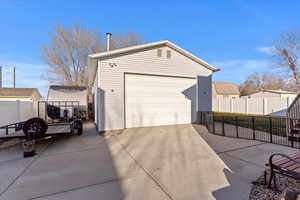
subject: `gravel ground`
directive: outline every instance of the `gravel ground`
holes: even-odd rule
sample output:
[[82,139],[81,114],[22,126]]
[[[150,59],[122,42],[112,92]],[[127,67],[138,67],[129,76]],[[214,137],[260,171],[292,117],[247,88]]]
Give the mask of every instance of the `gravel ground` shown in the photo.
[[276,192],[274,189],[268,189],[266,185],[264,185],[264,178],[262,175],[260,178],[259,177],[257,181],[253,182],[253,186],[251,190],[249,200],[280,200],[282,191],[287,188],[294,189],[298,191],[300,191],[300,182],[288,177],[276,174],[277,188]]

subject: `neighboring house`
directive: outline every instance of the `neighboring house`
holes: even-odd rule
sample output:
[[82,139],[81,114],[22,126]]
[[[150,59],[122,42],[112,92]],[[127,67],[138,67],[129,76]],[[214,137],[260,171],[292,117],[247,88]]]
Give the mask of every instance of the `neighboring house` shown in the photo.
[[297,93],[295,92],[280,90],[265,90],[261,91],[254,93],[248,96],[251,97],[279,97],[284,98],[291,97],[293,98],[297,96]]
[[233,98],[238,98],[240,97],[240,93],[239,88],[238,86],[232,83],[228,82],[213,82],[213,98],[217,99],[220,98],[226,97]]
[[119,49],[96,54],[89,55],[89,75],[90,85],[93,86],[95,113],[95,122],[99,131],[114,130],[136,127],[167,125],[191,123],[197,122],[198,118],[197,111],[212,111],[212,85],[211,78],[212,73],[218,71],[216,68],[174,44],[168,41],[160,41],[156,42]]
[[37,88],[0,88],[0,101],[14,101],[18,100],[23,101],[39,101],[42,97]]
[[77,86],[67,86],[55,85],[51,85],[49,88],[48,92],[47,101],[78,101],[79,103],[80,112],[81,111],[86,113],[84,114],[87,114],[88,108],[88,91],[87,87]]

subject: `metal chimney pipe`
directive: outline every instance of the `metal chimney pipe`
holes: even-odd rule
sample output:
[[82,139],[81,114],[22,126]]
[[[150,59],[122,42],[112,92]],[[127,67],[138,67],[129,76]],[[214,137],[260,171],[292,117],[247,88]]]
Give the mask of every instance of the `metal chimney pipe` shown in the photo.
[[16,88],[16,69],[14,66],[13,71],[13,88]]
[[3,82],[2,77],[2,66],[0,66],[0,88],[2,88],[2,80]]
[[111,49],[111,38],[112,34],[108,32],[107,34],[106,32],[107,42],[107,51],[110,51]]

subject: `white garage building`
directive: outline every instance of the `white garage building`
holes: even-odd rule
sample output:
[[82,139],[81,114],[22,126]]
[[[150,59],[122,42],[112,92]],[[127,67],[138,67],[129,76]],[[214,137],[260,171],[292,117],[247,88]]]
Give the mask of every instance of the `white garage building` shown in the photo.
[[166,125],[194,123],[198,121],[197,111],[211,111],[212,107],[212,101],[211,74],[219,70],[214,67],[174,44],[168,41],[157,42],[119,49],[91,55],[89,57],[89,73],[90,85],[93,86],[95,113],[95,122],[99,131],[114,130],[135,127]]

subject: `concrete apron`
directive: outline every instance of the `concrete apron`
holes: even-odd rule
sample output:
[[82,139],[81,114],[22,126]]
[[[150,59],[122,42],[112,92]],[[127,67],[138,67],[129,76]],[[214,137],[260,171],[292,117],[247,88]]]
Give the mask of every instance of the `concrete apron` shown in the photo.
[[248,199],[252,181],[256,180],[262,173],[264,169],[264,164],[272,153],[278,152],[289,153],[295,152],[297,150],[281,146],[262,143],[261,142],[216,136],[208,133],[204,127],[197,125],[193,126],[189,125],[179,125],[175,126],[169,126],[142,128],[127,129],[123,134],[118,136],[117,139],[120,143],[128,152],[136,162],[144,168],[173,199]]
[[79,200],[84,199],[128,199],[132,200],[149,199],[247,199],[251,186],[251,181],[256,179],[263,172],[263,164],[271,153],[275,152],[290,153],[296,150],[280,146],[245,140],[216,136],[208,133],[203,126],[182,125],[127,129],[120,135],[106,139],[97,134],[93,126],[87,125],[83,136],[58,140],[40,149],[37,157],[28,159],[17,159],[10,150],[4,160],[0,161],[0,200],[11,200],[46,199],[50,200],[65,199]]
[[132,199],[136,200],[145,199],[169,199],[166,195],[157,185],[135,162],[122,147],[120,144],[111,139],[107,140],[100,136],[92,128],[92,131],[87,131],[83,136],[68,138],[57,140],[51,144],[42,151],[38,151],[38,156],[33,158],[1,162],[0,169],[6,169],[4,175],[0,170],[1,189],[0,194],[0,200],[55,199],[70,199],[74,200],[91,199]]

